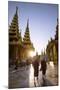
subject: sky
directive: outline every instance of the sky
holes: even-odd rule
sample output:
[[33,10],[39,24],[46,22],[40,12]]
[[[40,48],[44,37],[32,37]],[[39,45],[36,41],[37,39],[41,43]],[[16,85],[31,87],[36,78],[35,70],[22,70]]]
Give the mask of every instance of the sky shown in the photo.
[[12,1],[9,1],[8,4],[8,25],[10,25],[16,10],[16,6],[18,6],[18,17],[19,29],[21,32],[23,38],[25,31],[27,23],[28,17],[29,19],[29,28],[31,41],[33,44],[35,48],[36,52],[38,52],[40,55],[43,50],[44,52],[44,48],[45,48],[45,50],[48,43],[48,39],[50,41],[52,36],[53,40],[56,32],[56,28],[58,15],[58,5],[56,4],[51,4],[37,3],[30,3],[18,2],[14,1],[16,2]]

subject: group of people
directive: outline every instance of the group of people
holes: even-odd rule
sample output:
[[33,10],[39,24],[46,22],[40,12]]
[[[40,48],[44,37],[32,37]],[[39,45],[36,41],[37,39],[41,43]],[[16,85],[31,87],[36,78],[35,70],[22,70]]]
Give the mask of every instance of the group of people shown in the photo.
[[[37,54],[36,58],[32,64],[33,64],[34,72],[34,83],[35,81],[35,76],[37,79],[38,80],[39,71],[42,71],[42,76],[43,80],[46,73],[47,66],[46,61],[44,58],[41,60],[41,63]],[[39,70],[39,63],[41,66]]]
[[[42,71],[42,78],[44,81],[44,77],[46,73],[47,66],[45,58],[41,58],[43,59],[41,61],[38,55],[39,54],[36,54],[36,58],[34,59],[32,63],[34,71],[34,84],[35,82],[35,78],[36,78],[38,82],[38,80],[39,71]],[[19,68],[18,67],[18,63],[16,59],[15,65],[15,69]],[[27,59],[27,66],[29,64]],[[41,65],[41,68],[39,68],[39,65]]]

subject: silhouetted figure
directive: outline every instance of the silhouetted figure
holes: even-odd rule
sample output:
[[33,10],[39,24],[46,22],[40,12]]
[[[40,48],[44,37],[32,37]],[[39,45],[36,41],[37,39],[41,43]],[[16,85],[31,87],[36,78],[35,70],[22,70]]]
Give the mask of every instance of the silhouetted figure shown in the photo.
[[42,75],[43,83],[45,83],[45,78],[47,66],[45,59],[44,59],[42,60],[41,61],[41,67],[40,71],[42,71]]
[[34,85],[36,86],[35,79],[36,77],[38,82],[38,78],[39,70],[39,61],[37,57],[36,59],[33,63],[34,73]]

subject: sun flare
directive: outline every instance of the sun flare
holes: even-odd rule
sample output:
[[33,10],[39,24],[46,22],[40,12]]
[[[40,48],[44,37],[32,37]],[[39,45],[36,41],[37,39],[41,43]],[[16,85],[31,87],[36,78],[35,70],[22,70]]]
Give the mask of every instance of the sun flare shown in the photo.
[[36,55],[36,52],[34,51],[30,51],[29,54],[30,57],[32,57]]

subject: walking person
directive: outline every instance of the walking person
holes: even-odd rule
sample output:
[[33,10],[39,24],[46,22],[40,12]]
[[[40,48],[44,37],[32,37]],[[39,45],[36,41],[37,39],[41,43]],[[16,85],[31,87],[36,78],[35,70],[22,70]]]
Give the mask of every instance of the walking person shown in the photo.
[[42,60],[41,61],[41,67],[40,71],[42,71],[42,75],[43,83],[45,81],[45,77],[47,68],[46,60],[44,59]]
[[36,54],[36,58],[34,62],[33,62],[34,74],[34,84],[36,87],[36,79],[38,82],[38,78],[39,70],[39,63],[38,56]]

